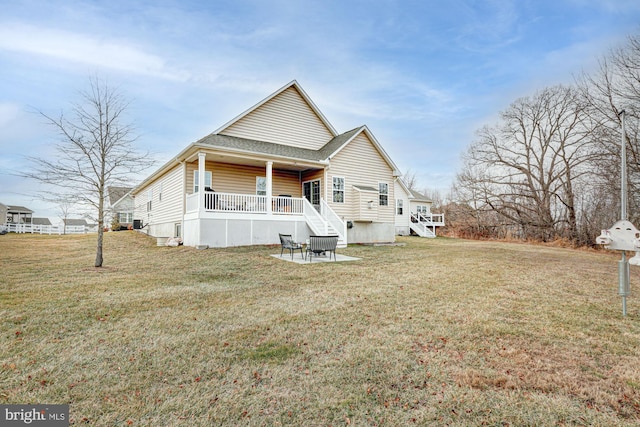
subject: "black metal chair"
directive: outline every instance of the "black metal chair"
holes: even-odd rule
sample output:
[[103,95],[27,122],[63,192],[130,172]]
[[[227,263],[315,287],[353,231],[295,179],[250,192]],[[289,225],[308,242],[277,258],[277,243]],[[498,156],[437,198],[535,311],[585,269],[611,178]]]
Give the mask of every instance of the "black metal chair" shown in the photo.
[[285,249],[289,250],[293,261],[293,255],[295,250],[300,250],[301,256],[304,259],[304,255],[302,251],[303,247],[301,244],[295,242],[290,234],[283,234],[279,233],[280,240],[281,244],[281,257]]
[[306,251],[309,257],[309,262],[311,262],[314,255],[317,256],[321,253],[329,252],[329,261],[331,258],[331,253],[333,253],[333,257],[335,262],[337,260],[335,251],[337,246],[338,240],[338,236],[310,236],[308,245]]

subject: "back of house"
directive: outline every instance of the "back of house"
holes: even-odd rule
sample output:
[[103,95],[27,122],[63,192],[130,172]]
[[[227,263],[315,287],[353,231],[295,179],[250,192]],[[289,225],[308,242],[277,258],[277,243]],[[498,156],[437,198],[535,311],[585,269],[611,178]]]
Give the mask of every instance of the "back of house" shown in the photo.
[[292,81],[210,134],[184,148],[180,153],[133,189],[135,227],[155,237],[182,237],[185,245],[200,247],[221,247],[279,243],[279,233],[290,234],[298,241],[305,241],[311,235],[335,235],[339,237],[339,244],[393,242],[396,234],[396,181],[401,178],[397,167],[368,128],[361,126],[339,134],[296,81]]

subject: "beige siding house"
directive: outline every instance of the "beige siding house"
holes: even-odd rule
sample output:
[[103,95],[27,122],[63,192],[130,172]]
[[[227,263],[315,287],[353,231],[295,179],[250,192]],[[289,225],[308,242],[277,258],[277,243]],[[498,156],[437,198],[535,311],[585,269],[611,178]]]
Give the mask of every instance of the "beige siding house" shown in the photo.
[[400,175],[398,169],[368,128],[361,126],[343,133],[336,131],[296,81],[292,81],[211,134],[189,145],[170,161],[146,179],[132,191],[135,200],[134,221],[142,231],[156,237],[182,237],[185,245],[200,247],[221,247],[279,243],[278,233],[290,233],[297,241],[304,241],[311,235],[339,235],[339,244],[389,242],[394,241],[396,232],[396,184]]
[[436,237],[437,232],[437,228],[445,225],[444,214],[431,213],[431,207],[433,203],[429,198],[415,191],[409,189],[403,181],[400,179],[395,181],[395,192],[396,196],[395,205],[395,226],[397,235],[405,235],[414,234],[419,236],[432,238]]

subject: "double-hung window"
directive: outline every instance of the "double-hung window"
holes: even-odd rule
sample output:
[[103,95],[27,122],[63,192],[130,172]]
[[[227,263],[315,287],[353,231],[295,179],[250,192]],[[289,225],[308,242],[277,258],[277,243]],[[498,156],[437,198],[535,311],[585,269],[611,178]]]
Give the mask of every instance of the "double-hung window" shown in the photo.
[[388,183],[379,183],[379,206],[388,206],[389,187]]
[[345,199],[345,181],[344,177],[333,177],[333,203],[344,203]]
[[396,199],[396,215],[400,216],[403,215],[403,199]]

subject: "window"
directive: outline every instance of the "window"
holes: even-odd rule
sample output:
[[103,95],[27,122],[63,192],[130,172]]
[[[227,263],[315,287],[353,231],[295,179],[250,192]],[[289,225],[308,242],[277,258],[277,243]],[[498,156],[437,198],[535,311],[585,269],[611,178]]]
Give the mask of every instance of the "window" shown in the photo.
[[175,223],[174,228],[174,237],[182,237],[181,234],[181,223]]
[[132,223],[133,221],[133,213],[131,212],[122,212],[118,213],[118,222],[122,224]]
[[388,206],[388,198],[389,192],[388,187],[388,183],[379,183],[379,205],[382,206]]
[[162,183],[159,183],[158,190],[158,201],[161,202],[162,200]]
[[[205,171],[205,191],[209,189],[210,190],[212,186],[212,172],[210,171]],[[199,172],[198,170],[194,170],[194,193],[197,193],[199,190]]]
[[262,196],[266,196],[267,192],[266,190],[267,188],[267,184],[266,177],[256,177],[256,195]]
[[345,183],[345,179],[342,177],[333,177],[333,202],[338,203],[344,203]]
[[403,200],[401,199],[396,199],[396,215],[403,215]]
[[147,192],[147,212],[150,212],[152,209],[153,191],[152,189]]

